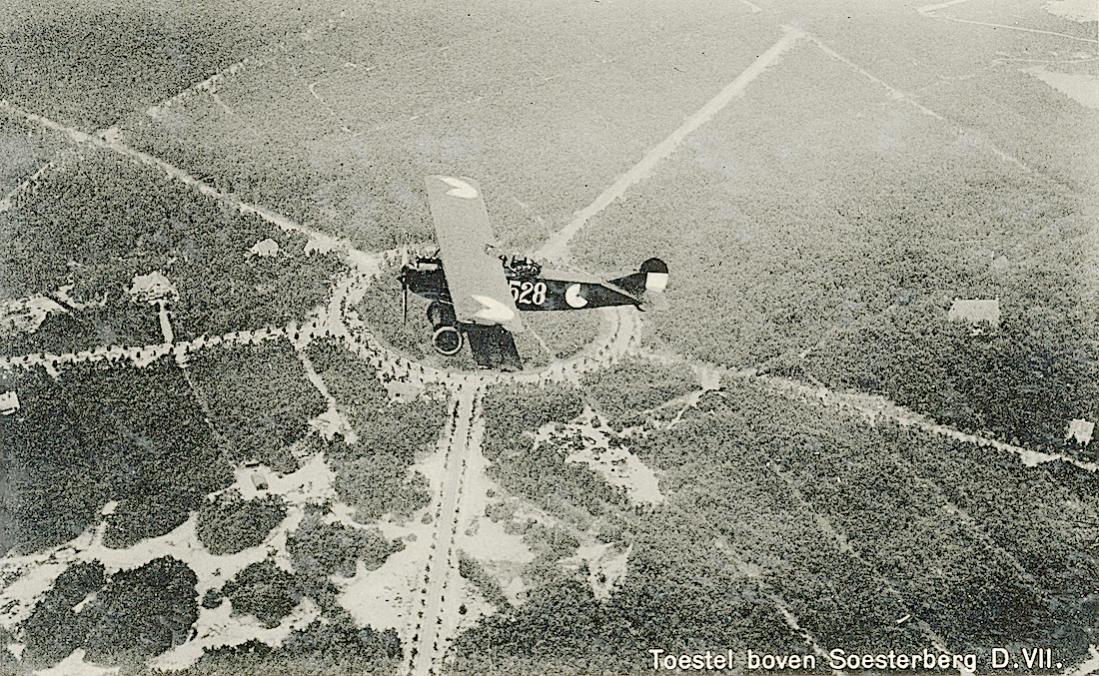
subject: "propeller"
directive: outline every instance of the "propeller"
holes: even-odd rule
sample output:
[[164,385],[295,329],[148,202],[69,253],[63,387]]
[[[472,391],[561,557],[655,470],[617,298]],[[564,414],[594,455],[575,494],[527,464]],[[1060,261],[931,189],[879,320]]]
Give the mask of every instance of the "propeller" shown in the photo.
[[407,248],[401,248],[402,262],[400,279],[403,293],[402,310],[403,324],[407,324],[408,308],[408,286],[406,276],[406,270],[408,263],[408,253]]

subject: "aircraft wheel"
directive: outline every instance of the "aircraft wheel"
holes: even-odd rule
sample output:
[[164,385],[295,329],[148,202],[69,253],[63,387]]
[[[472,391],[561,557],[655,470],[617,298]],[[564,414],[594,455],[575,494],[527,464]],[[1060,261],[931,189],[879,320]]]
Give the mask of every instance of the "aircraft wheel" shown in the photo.
[[444,356],[452,356],[456,354],[461,350],[463,343],[463,338],[461,333],[457,327],[450,325],[444,325],[438,327],[434,332],[432,340],[435,350],[440,354]]

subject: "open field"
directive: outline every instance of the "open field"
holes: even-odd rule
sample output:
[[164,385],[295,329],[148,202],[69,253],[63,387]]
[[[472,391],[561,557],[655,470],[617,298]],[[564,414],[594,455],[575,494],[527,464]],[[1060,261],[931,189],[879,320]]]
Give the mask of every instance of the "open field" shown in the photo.
[[[334,3],[315,8],[280,2],[145,3],[139,10],[107,0],[69,5],[48,1],[1,18],[0,148],[0,390],[5,408],[0,420],[0,673],[650,674],[654,647],[671,654],[732,651],[742,673],[746,651],[814,656],[827,674],[827,651],[973,653],[985,670],[992,647],[1049,647],[1057,664],[1032,671],[1092,674],[1099,657],[1096,441],[1066,438],[1068,424],[1099,420],[1099,18],[1077,0],[985,0],[797,3],[763,0]],[[431,245],[424,174],[472,175],[482,184],[499,245],[598,273],[620,273],[657,254],[672,268],[667,310],[532,314],[518,342],[528,367],[515,375],[472,371],[468,354],[448,361],[432,351],[422,302],[400,322],[399,247]],[[951,320],[954,299],[996,299],[994,323]]]

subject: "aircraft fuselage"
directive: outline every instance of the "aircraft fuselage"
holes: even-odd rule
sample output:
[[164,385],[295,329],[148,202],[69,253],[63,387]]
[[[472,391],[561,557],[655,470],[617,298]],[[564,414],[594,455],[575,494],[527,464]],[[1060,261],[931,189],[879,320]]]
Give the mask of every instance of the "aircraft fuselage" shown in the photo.
[[[536,272],[532,269],[517,269],[504,264],[505,274],[515,307],[521,311],[579,310],[622,305],[642,306],[640,299],[609,282],[580,281],[564,279]],[[451,304],[451,297],[441,262],[434,259],[422,259],[416,263],[407,266],[402,270],[401,278],[409,291],[428,300]]]

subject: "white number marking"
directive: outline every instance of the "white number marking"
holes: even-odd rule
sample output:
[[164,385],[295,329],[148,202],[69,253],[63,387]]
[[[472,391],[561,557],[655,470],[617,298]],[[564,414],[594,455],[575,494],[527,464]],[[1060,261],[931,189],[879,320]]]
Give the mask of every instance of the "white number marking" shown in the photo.
[[532,305],[543,305],[546,299],[547,288],[545,282],[539,282],[533,283],[529,281],[510,280],[509,283],[510,290],[513,300],[517,305],[521,304]]

